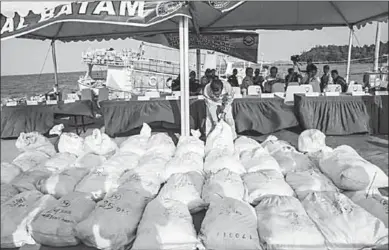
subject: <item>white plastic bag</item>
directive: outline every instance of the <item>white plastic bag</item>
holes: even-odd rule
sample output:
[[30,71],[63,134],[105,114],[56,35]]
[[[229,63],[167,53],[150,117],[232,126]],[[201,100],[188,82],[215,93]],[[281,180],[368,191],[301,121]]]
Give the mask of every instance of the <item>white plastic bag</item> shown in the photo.
[[139,135],[130,136],[130,137],[123,142],[120,146],[120,152],[131,152],[139,154],[141,157],[147,150],[148,143],[150,136],[151,138],[151,128],[145,123],[143,123],[143,125]]
[[227,123],[222,120],[215,126],[215,127],[213,131],[209,134],[206,140],[205,149],[205,153],[207,156],[209,152],[216,149],[225,149],[225,148],[229,150],[231,154],[234,153],[235,148],[234,147],[234,137],[231,128]]
[[343,193],[348,197],[356,204],[363,208],[368,212],[374,216],[379,219],[384,223],[387,228],[388,226],[388,197],[386,197],[380,194],[378,190],[375,190],[370,193],[366,193],[366,191],[355,191],[357,192],[352,191]]
[[33,219],[44,209],[51,206],[56,202],[55,198],[49,195],[42,195],[40,192],[36,191],[28,191],[18,194],[11,199],[1,205],[1,248],[15,248],[20,247],[26,244],[34,245],[35,241],[31,236],[30,225]]
[[202,156],[194,152],[187,152],[189,153],[174,156],[166,165],[166,177],[168,178],[172,175],[176,173],[185,173],[194,171],[203,174],[204,170],[203,166],[204,166],[203,160]]
[[377,245],[387,244],[388,232],[384,224],[379,220],[359,206],[354,203],[344,195],[340,193],[330,192],[312,192],[304,199],[302,203],[307,213],[314,223],[324,236],[326,240],[326,244],[329,249],[361,249],[367,247],[373,247]]
[[200,211],[207,207],[207,204],[202,200],[201,195],[202,189],[205,181],[203,176],[197,172],[187,172],[189,173],[176,174],[172,175],[167,181],[162,188],[158,195],[159,198],[164,199],[168,199],[180,201],[186,205],[191,213],[195,213]]
[[115,153],[118,149],[118,147],[114,140],[110,138],[107,134],[103,133],[98,129],[94,129],[92,135],[86,137],[84,141],[84,148],[85,152],[91,152],[100,155],[109,157],[115,154]]
[[237,154],[232,154],[229,149],[225,148],[223,149],[219,149],[219,148],[213,150],[209,152],[205,159],[204,166],[204,170],[207,174],[219,172],[218,171],[225,168],[240,175],[246,173],[246,170],[242,164],[239,159],[239,155]]
[[125,172],[132,169],[136,168],[138,166],[140,157],[138,154],[130,152],[120,152],[111,157],[110,159],[103,163],[101,167],[100,168],[104,170],[106,172],[111,175],[115,175],[119,177]]
[[174,143],[171,137],[164,133],[158,133],[151,136],[148,142],[147,149],[147,153],[161,154],[163,155],[172,157],[174,155],[176,148]]
[[22,171],[18,166],[17,166],[13,164],[5,162],[1,162],[1,184],[7,184],[9,183],[16,177],[23,172]]
[[262,147],[257,141],[248,137],[244,136],[239,136],[234,142],[235,151],[239,154],[240,154],[245,151],[251,151],[256,148],[261,147]]
[[261,147],[259,147],[251,150],[247,150],[241,153],[240,156],[240,160],[242,164],[248,173],[253,172],[264,170],[274,170],[280,172],[278,173],[282,173],[281,169],[278,163],[267,151],[267,150]]
[[326,250],[325,239],[321,233],[306,213],[303,206],[295,197],[287,196],[279,196],[278,195],[265,197],[255,208],[258,220],[258,233],[263,247],[270,250],[285,250],[294,249],[298,250],[315,249],[319,249]]
[[143,194],[141,195],[152,199],[156,197],[160,189],[161,185],[161,183],[143,176],[141,176],[137,174],[130,171],[128,171],[122,175],[118,182],[118,189],[125,189]]
[[298,138],[298,150],[301,152],[315,152],[320,150],[325,147],[326,147],[325,140],[326,137],[324,133],[323,134],[320,130],[314,129],[307,129],[300,134]]
[[167,180],[166,171],[166,165],[168,161],[167,159],[157,155],[158,156],[150,155],[144,155],[139,161],[139,165],[135,168],[128,171],[129,172],[137,175],[141,178],[161,184]]
[[115,192],[109,193],[105,199],[97,203],[95,209],[91,212],[89,216],[82,221],[75,227],[76,235],[82,242],[88,246],[94,247],[100,249],[127,249],[131,244],[135,238],[137,227],[146,206],[150,199],[135,191],[118,188]]
[[307,154],[309,158],[315,165],[315,167],[319,168],[319,164],[320,160],[321,160],[326,157],[333,152],[333,149],[330,147],[326,146],[321,149],[315,152],[313,152],[307,153]]
[[46,179],[42,179],[37,182],[36,186],[38,190],[45,194],[51,194],[56,198],[60,198],[74,191],[76,185],[89,173],[89,169],[77,168],[70,168],[58,173],[52,175]]
[[138,227],[137,234],[132,249],[136,250],[165,249],[173,250],[177,249],[182,250],[186,249],[189,250],[195,250],[199,242],[196,233],[194,226],[192,222],[192,218],[185,204],[174,200],[167,200],[156,198],[147,205]]
[[179,157],[185,154],[190,153],[196,153],[203,157],[205,156],[205,145],[203,141],[199,139],[201,135],[201,133],[197,130],[191,130],[192,136],[180,136],[177,145],[175,155],[177,157]]
[[106,157],[91,153],[88,153],[83,155],[78,158],[77,159],[75,163],[75,167],[77,167],[91,169],[101,166],[106,160]]
[[253,205],[256,206],[260,201],[266,197],[274,195],[283,196],[293,196],[295,195],[292,189],[285,181],[283,176],[280,172],[273,170],[264,170],[262,171],[254,172],[245,174],[242,178],[244,183],[247,188],[248,196],[248,202]]
[[202,190],[202,198],[205,202],[209,204],[214,198],[228,197],[241,200],[245,200],[247,197],[247,192],[243,181],[239,175],[226,169],[223,169],[214,174],[211,174],[206,180]]
[[22,152],[33,151],[39,151],[44,153],[50,156],[54,155],[56,152],[54,145],[44,136],[41,134],[37,132],[32,132],[26,133],[22,132],[19,136],[15,144],[15,145],[18,150]]
[[329,177],[335,184],[338,188],[351,191],[357,191],[361,190],[388,187],[388,176],[380,168],[364,159],[351,147],[345,145],[335,148],[333,152],[329,154],[319,162],[321,171]]
[[59,172],[64,170],[67,169],[74,164],[77,158],[77,156],[73,154],[67,153],[58,153],[44,163],[44,168],[50,171],[55,172]]
[[334,183],[318,170],[310,169],[303,171],[295,172],[291,172],[287,174],[285,180],[293,189],[297,196],[300,201],[304,199],[309,193],[314,192],[339,192],[338,188],[333,184]]
[[84,154],[84,139],[76,134],[74,133],[62,133],[60,136],[58,144],[58,151],[61,153],[68,153],[73,154],[77,156],[80,156]]
[[75,228],[78,223],[86,218],[93,210],[96,204],[91,198],[89,194],[76,192],[73,192],[64,196],[60,199],[52,206],[42,211],[32,222],[30,231],[34,239],[37,243],[55,247],[62,247],[78,245],[80,241],[76,237]]
[[36,169],[38,170],[32,170],[24,172],[16,177],[11,183],[11,184],[21,192],[33,190],[37,190],[36,186],[37,184],[40,180],[48,178],[51,174],[49,171],[41,169]]
[[298,171],[302,171],[310,169],[315,168],[315,164],[311,161],[307,155],[294,151],[284,151],[280,150],[275,152],[271,154],[278,163],[280,167],[283,174],[285,175],[288,173]]
[[274,136],[270,135],[262,144],[261,142],[261,146],[267,150],[268,150],[269,153],[272,154],[279,151],[288,152],[296,152],[296,149],[288,142],[282,140],[278,140],[278,138]]
[[26,151],[15,158],[12,163],[17,166],[23,171],[27,171],[36,167],[43,165],[50,158],[47,154],[40,151]]
[[246,249],[257,250],[261,248],[257,231],[257,217],[254,208],[249,204],[240,200],[229,198],[219,198],[212,201],[207,211],[201,226],[199,237],[206,249],[223,249],[227,250]]
[[10,184],[1,184],[1,193],[0,191],[1,199],[1,204],[2,204],[12,198],[20,192],[14,187]]

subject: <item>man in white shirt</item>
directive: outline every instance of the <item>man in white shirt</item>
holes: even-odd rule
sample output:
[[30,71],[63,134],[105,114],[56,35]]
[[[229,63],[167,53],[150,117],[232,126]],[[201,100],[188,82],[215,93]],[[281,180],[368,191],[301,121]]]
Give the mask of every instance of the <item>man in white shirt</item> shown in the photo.
[[313,65],[308,72],[308,74],[302,79],[302,83],[300,84],[308,84],[312,86],[313,92],[321,92],[320,87],[320,78],[316,76],[317,74],[317,67],[314,65]]
[[207,84],[204,90],[204,95],[206,103],[207,108],[206,129],[206,137],[213,130],[219,120],[222,119],[228,124],[230,125],[235,139],[236,137],[235,124],[234,119],[232,113],[232,109],[231,105],[233,101],[234,95],[233,90],[231,86],[228,82],[224,82],[218,79],[215,79],[211,81],[211,83]]

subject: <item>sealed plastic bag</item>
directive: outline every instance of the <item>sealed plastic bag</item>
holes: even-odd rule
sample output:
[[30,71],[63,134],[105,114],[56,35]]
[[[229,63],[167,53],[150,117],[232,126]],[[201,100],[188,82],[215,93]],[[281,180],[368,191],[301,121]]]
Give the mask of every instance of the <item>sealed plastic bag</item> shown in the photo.
[[251,151],[256,148],[261,147],[261,145],[256,141],[255,140],[245,136],[239,136],[234,142],[235,151],[239,154],[246,151]]
[[203,173],[204,171],[203,165],[204,167],[204,165],[202,156],[194,152],[187,152],[189,153],[174,156],[166,165],[166,177],[168,178],[172,175],[176,173],[185,173],[194,171],[199,173]]
[[203,141],[199,139],[201,135],[201,133],[197,130],[191,130],[191,132],[192,136],[180,136],[177,145],[175,155],[177,157],[179,157],[185,154],[190,153],[196,153],[203,157],[205,156],[205,146]]
[[48,207],[52,206],[56,202],[55,198],[49,195],[42,195],[40,192],[36,191],[28,191],[18,194],[11,199],[1,205],[1,248],[15,248],[20,247],[26,244],[35,244],[35,242],[31,236],[31,231],[30,229],[32,220],[42,211]]
[[366,189],[388,187],[388,177],[380,168],[364,159],[351,147],[344,145],[336,148],[329,154],[319,162],[320,169],[325,174],[333,181],[338,188],[351,191],[357,191]]
[[191,213],[195,213],[200,211],[206,208],[207,204],[202,200],[201,195],[202,190],[204,183],[204,177],[197,172],[189,172],[187,173],[179,174],[175,174],[170,177],[164,185],[158,195],[159,198],[164,199],[170,199],[179,201],[185,204],[188,208]]
[[233,154],[235,150],[234,145],[234,136],[232,132],[231,127],[225,121],[221,120],[215,127],[213,131],[209,134],[206,140],[205,149],[205,153],[207,156],[209,152],[216,149],[225,149],[229,150],[231,154]]
[[145,123],[143,123],[143,125],[139,135],[136,135],[128,137],[125,141],[121,143],[120,148],[120,152],[129,152],[136,153],[141,156],[147,151],[148,142],[151,136],[151,128]]
[[37,186],[37,184],[40,180],[48,178],[51,174],[49,171],[41,169],[36,169],[38,170],[32,170],[24,172],[16,177],[11,183],[11,184],[21,192],[33,190],[37,190],[36,184]]
[[344,194],[348,197],[356,204],[363,208],[368,212],[374,216],[379,219],[384,223],[387,228],[388,226],[388,197],[386,197],[380,194],[378,190],[375,190],[370,193],[368,193],[365,191],[353,191],[345,192]]
[[73,154],[77,156],[80,156],[84,154],[84,139],[76,134],[74,133],[62,133],[60,136],[58,144],[58,151],[61,153],[68,153]]
[[174,143],[171,137],[164,133],[158,133],[151,136],[148,142],[147,149],[147,153],[150,152],[150,153],[159,154],[172,157],[174,155],[176,148]]
[[333,184],[333,182],[324,175],[317,170],[312,169],[298,172],[292,172],[287,174],[285,179],[288,184],[292,187],[297,196],[299,200],[303,200],[309,193],[314,192],[339,192],[338,188]]
[[32,132],[26,133],[22,132],[19,136],[15,144],[15,145],[18,150],[22,152],[33,151],[39,151],[44,153],[50,156],[53,156],[56,152],[54,145],[44,136],[41,134],[37,132]]
[[75,167],[77,167],[91,169],[101,166],[106,160],[106,157],[91,153],[87,153],[79,157],[75,162]]
[[197,249],[198,241],[195,229],[192,222],[192,218],[185,204],[178,201],[165,199],[156,198],[147,205],[141,220],[139,224],[135,240],[132,249],[137,250],[162,249],[166,249],[173,250],[177,249],[181,250],[185,249],[189,250],[193,250]]
[[268,150],[269,153],[272,154],[279,151],[288,152],[296,152],[296,149],[288,142],[281,140],[280,140],[276,137],[272,135],[271,134],[262,144],[261,142],[261,146],[267,150]]
[[291,172],[302,171],[310,169],[315,168],[315,164],[311,161],[307,155],[294,151],[284,151],[280,150],[276,152],[272,154],[271,154],[278,163],[280,167],[283,174],[286,175],[286,174]]
[[160,189],[161,185],[161,183],[149,178],[146,177],[148,176],[141,176],[133,172],[129,171],[128,171],[121,176],[118,182],[118,188],[125,189],[133,191],[135,191],[141,194],[145,197],[153,198],[156,197]]
[[274,195],[283,196],[293,196],[295,195],[292,189],[285,181],[283,176],[280,172],[273,170],[264,170],[262,171],[254,172],[245,174],[242,178],[245,185],[247,189],[248,195],[248,202],[253,205],[256,206],[260,201],[266,197]]
[[157,183],[161,184],[167,180],[166,171],[166,165],[168,161],[167,159],[162,156],[156,155],[144,155],[139,161],[139,165],[135,168],[128,171],[129,172],[135,174],[139,176],[143,179],[144,178],[151,181],[151,180],[156,182]]
[[324,237],[306,213],[303,206],[295,197],[287,196],[278,196],[276,195],[263,198],[261,202],[255,208],[258,220],[258,233],[263,247],[270,250],[285,250],[294,249],[298,250],[317,249],[327,250]]
[[79,239],[76,237],[74,228],[78,223],[86,218],[93,210],[96,204],[91,198],[89,194],[76,192],[73,192],[64,196],[53,205],[50,207],[44,210],[37,216],[34,219],[31,223],[31,231],[32,236],[37,243],[55,247],[59,247],[74,246],[79,244]]
[[75,187],[83,178],[83,177],[89,173],[89,169],[77,168],[70,168],[58,173],[52,175],[46,179],[42,179],[37,182],[36,186],[38,190],[45,194],[51,194],[56,198],[60,198],[74,191]]
[[106,172],[112,175],[115,175],[119,177],[125,172],[132,169],[136,168],[138,166],[140,157],[138,154],[130,152],[119,152],[121,153],[117,153],[108,160],[102,164],[100,168],[104,170]]
[[94,153],[100,155],[109,157],[115,154],[115,153],[118,149],[118,147],[114,140],[110,138],[107,134],[103,133],[98,129],[94,129],[92,135],[86,137],[84,141],[84,148],[85,152],[89,152]]
[[359,206],[354,203],[344,195],[340,193],[330,192],[312,192],[304,199],[302,203],[307,213],[314,223],[324,236],[326,240],[326,244],[329,249],[361,249],[367,247],[373,247],[377,245],[386,244],[388,237],[388,232],[384,224],[379,220]]
[[278,173],[282,173],[281,169],[278,163],[264,148],[260,147],[251,150],[247,150],[241,153],[240,156],[240,160],[242,164],[248,173],[253,172],[264,170],[274,170],[280,172]]
[[95,209],[83,221],[79,222],[75,229],[77,237],[86,245],[100,249],[127,249],[134,240],[138,224],[141,219],[144,209],[150,200],[150,198],[143,196],[140,192],[120,188],[112,193],[109,193],[105,199],[97,203]]
[[217,198],[224,197],[228,197],[241,200],[245,200],[247,197],[247,192],[243,181],[239,175],[226,169],[223,169],[214,174],[211,174],[206,180],[202,190],[202,198],[206,203],[210,203],[212,199]]
[[1,193],[0,191],[1,197],[1,204],[2,204],[12,198],[20,192],[14,187],[10,184],[1,184]]
[[17,166],[23,171],[27,171],[36,167],[42,166],[49,158],[47,154],[40,151],[26,151],[15,158],[12,163]]
[[315,152],[313,152],[307,153],[307,154],[309,158],[315,165],[315,167],[319,168],[319,164],[320,160],[324,159],[325,158],[330,154],[334,151],[333,150],[331,147],[326,146]]
[[73,154],[67,153],[58,153],[56,154],[45,162],[43,167],[50,171],[55,172],[63,171],[64,170],[68,168],[74,164],[77,158],[77,156]]
[[240,200],[229,198],[219,198],[212,201],[207,211],[201,226],[199,237],[206,249],[223,249],[227,250],[246,249],[262,249],[260,245],[257,230],[257,217],[254,208],[249,204]]
[[215,149],[209,152],[205,159],[204,166],[204,170],[207,174],[219,172],[218,171],[225,168],[240,175],[246,173],[246,170],[242,164],[239,159],[239,155],[237,154],[231,154],[230,150],[225,148],[226,149]]
[[22,173],[22,170],[17,166],[13,164],[5,162],[1,162],[1,184],[7,184],[11,182],[15,177]]
[[325,147],[326,147],[325,139],[326,137],[324,133],[323,134],[320,130],[314,129],[307,129],[300,134],[298,138],[298,150],[301,152],[315,152],[320,150]]

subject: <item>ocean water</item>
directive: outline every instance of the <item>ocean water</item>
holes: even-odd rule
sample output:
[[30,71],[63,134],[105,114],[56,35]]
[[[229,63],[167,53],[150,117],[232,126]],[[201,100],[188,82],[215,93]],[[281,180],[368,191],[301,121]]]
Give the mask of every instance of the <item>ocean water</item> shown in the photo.
[[[48,74],[21,75],[5,76],[1,76],[1,99],[26,96],[27,97],[46,93],[52,90],[55,82],[53,72]],[[86,73],[81,71],[79,72],[58,73],[59,88],[60,90],[65,89],[72,91],[78,91],[78,79]],[[357,82],[362,82],[364,72],[372,69],[373,65],[371,64],[352,64],[350,71],[350,80],[353,80]],[[330,65],[331,69],[337,69],[342,76],[345,76],[346,70],[346,64],[338,64],[336,65]],[[93,77],[106,77],[105,71],[93,71]],[[290,66],[279,66],[279,74],[285,74]],[[319,64],[318,67],[320,76],[323,65]]]

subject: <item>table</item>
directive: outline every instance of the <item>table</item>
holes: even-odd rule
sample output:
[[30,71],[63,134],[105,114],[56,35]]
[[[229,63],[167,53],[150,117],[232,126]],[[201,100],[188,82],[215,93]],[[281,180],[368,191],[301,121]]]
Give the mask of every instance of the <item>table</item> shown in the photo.
[[56,105],[29,105],[7,106],[3,106],[1,112],[1,138],[15,138],[19,136],[21,132],[31,132],[36,131],[43,134],[47,133],[54,125],[54,116],[55,114],[67,116],[85,116],[94,117],[93,103],[89,100],[84,100],[80,101],[77,101],[73,103],[68,103],[60,102]]
[[[102,113],[104,118],[105,132],[112,137],[127,135],[133,130],[141,127],[143,123],[147,123],[153,128],[175,129],[179,130],[181,117],[180,112],[180,100],[175,100],[153,99],[148,101],[104,101],[100,103]],[[245,131],[255,131],[262,134],[268,134],[283,129],[297,126],[298,122],[292,107],[284,106],[282,98],[267,98],[250,97],[246,98],[235,99],[232,105],[232,109],[235,121],[237,133],[241,133]],[[199,129],[204,135],[205,129],[206,109],[204,100],[201,100],[196,97],[190,99],[190,123],[192,129]]]
[[361,133],[384,134],[388,134],[388,96],[353,96],[349,95],[333,96],[308,97],[302,94],[295,94],[294,98],[295,102],[294,105],[296,114],[303,129],[316,129],[320,130],[327,135],[347,135]]

